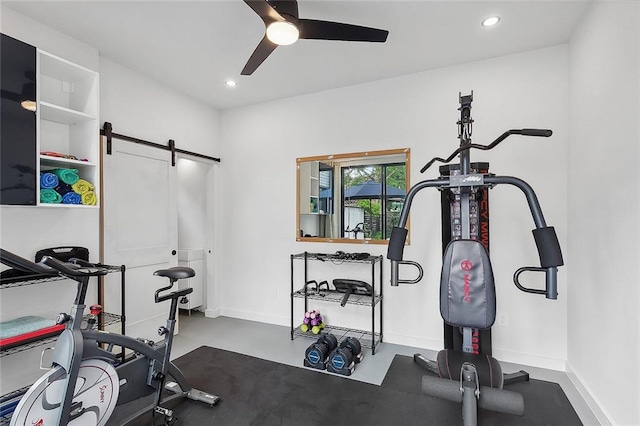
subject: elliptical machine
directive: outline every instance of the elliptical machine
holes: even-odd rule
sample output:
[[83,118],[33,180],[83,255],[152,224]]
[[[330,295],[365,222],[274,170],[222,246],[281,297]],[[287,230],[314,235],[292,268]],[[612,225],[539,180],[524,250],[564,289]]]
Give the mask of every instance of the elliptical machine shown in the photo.
[[[528,293],[545,295],[547,299],[557,300],[557,267],[563,265],[562,254],[554,228],[547,226],[535,193],[525,181],[511,176],[498,176],[488,173],[488,163],[470,163],[470,149],[491,150],[510,135],[549,137],[553,131],[544,129],[514,129],[506,131],[489,145],[478,145],[471,142],[472,126],[471,109],[473,92],[469,95],[459,95],[460,115],[458,126],[460,145],[447,159],[435,157],[422,168],[422,173],[436,162],[449,163],[458,155],[460,162],[440,167],[441,176],[437,179],[421,181],[408,191],[398,224],[392,231],[388,247],[387,257],[391,262],[391,285],[414,284],[422,280],[423,270],[419,263],[402,259],[407,232],[406,225],[413,198],[424,188],[436,188],[442,193],[443,262],[440,285],[440,311],[445,324],[445,349],[439,352],[436,361],[428,360],[417,353],[413,358],[416,362],[440,376],[423,376],[422,391],[427,395],[462,403],[462,415],[465,426],[477,425],[477,407],[517,415],[524,415],[524,401],[521,394],[503,389],[503,385],[530,378],[525,371],[503,375],[499,362],[491,356],[491,340],[490,329],[496,319],[496,302],[494,278],[489,258],[488,219],[488,203],[489,189],[500,184],[512,185],[524,192],[536,227],[533,233],[540,259],[540,267],[521,267],[514,273],[514,282],[518,289]],[[545,272],[545,289],[527,288],[520,283],[519,278],[522,272]],[[417,269],[418,275],[414,280],[399,279],[399,265],[411,265]]]

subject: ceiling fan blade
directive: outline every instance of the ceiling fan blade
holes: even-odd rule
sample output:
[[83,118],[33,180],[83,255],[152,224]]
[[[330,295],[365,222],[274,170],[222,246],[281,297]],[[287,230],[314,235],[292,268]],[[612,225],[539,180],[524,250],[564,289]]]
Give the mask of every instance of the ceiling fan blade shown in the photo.
[[297,25],[301,39],[335,40],[348,41],[385,42],[389,32],[384,30],[343,23],[306,19],[299,19]]
[[298,4],[296,0],[268,0],[269,4],[282,16],[286,15],[297,20],[298,18]]
[[262,63],[275,49],[277,45],[268,40],[265,35],[252,54],[242,71],[240,75],[251,75]]
[[286,21],[266,0],[243,0],[255,13],[259,15],[266,25],[276,21]]

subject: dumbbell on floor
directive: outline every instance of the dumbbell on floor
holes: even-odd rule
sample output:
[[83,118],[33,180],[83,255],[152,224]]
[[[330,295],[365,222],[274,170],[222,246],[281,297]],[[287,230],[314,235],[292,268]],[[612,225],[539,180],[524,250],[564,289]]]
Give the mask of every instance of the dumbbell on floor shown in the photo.
[[330,334],[322,334],[315,343],[311,344],[305,351],[304,366],[324,370],[326,367],[326,363],[330,354],[336,349],[338,341],[334,335],[329,333]]
[[355,369],[356,364],[362,361],[363,357],[362,349],[359,340],[353,337],[348,337],[340,343],[339,347],[335,348],[329,356],[327,364],[327,370],[334,373],[345,375],[351,375]]

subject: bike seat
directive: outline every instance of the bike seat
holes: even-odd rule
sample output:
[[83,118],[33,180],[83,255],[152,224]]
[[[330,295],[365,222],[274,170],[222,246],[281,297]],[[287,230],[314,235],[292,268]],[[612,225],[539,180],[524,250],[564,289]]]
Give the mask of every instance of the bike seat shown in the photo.
[[181,267],[173,267],[171,268],[158,270],[153,273],[157,276],[167,277],[173,280],[188,278],[195,276],[195,272],[192,268],[186,267]]

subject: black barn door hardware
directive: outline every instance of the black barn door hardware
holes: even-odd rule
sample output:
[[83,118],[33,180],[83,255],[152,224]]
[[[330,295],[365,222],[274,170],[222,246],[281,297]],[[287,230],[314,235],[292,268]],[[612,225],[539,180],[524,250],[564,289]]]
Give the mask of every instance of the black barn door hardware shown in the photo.
[[147,141],[129,136],[113,133],[112,128],[112,124],[109,122],[105,122],[100,132],[101,135],[106,137],[107,149],[107,154],[112,155],[112,140],[113,138],[121,140],[140,144],[165,150],[171,151],[172,161],[172,166],[175,166],[175,161],[176,153],[184,154],[217,162],[221,162],[220,158],[213,157],[189,151],[176,148],[174,139],[170,139],[166,145]]

